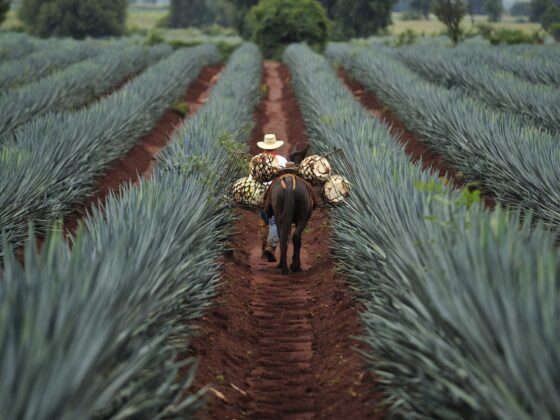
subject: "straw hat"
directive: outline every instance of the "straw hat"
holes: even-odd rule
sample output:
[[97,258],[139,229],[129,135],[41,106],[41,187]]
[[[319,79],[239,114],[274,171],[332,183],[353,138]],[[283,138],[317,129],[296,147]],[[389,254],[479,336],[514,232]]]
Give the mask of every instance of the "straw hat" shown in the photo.
[[257,144],[259,148],[266,150],[273,150],[282,147],[284,143],[284,141],[280,141],[276,139],[276,135],[274,134],[265,134],[264,139],[265,140],[257,143]]

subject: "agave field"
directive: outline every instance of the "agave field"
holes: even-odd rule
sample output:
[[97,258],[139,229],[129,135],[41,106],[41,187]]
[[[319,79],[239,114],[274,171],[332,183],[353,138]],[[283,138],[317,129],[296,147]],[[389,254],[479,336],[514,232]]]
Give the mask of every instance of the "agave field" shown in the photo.
[[[225,58],[213,44],[174,49],[165,44],[149,47],[128,38],[103,41],[37,40],[21,34],[0,35],[0,339],[0,419],[282,418],[289,415],[328,418],[357,417],[548,419],[560,418],[560,256],[557,249],[560,211],[560,50],[553,46],[494,47],[470,44],[452,49],[427,42],[395,49],[377,45],[331,43],[322,56],[302,43],[288,46],[280,63],[264,61],[257,46],[246,42]],[[239,158],[267,132],[277,132],[290,144],[309,143],[314,154],[343,149],[332,157],[332,165],[351,182],[352,192],[344,206],[318,211],[303,239],[305,273],[284,279],[255,260],[260,248],[256,233],[257,215],[233,208],[223,193],[245,169]],[[337,67],[341,68],[420,142],[465,180],[462,188],[410,158],[401,132],[360,102]],[[166,138],[164,148],[152,151],[153,169],[147,173],[134,166],[133,151],[157,130]],[[135,182],[125,182],[95,205],[86,204],[99,191],[101,178],[126,165]],[[200,108],[188,110],[163,132],[161,127],[186,93],[198,92]],[[80,206],[88,206],[74,231],[66,227]],[[222,62],[219,73],[202,84],[200,75]],[[480,193],[496,202],[492,209],[484,205]]]

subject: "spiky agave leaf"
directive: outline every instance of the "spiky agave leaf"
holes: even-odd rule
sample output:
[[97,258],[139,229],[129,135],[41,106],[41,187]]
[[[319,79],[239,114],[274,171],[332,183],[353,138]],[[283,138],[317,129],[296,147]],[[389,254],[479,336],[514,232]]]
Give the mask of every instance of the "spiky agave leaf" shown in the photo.
[[61,111],[72,111],[88,104],[102,94],[107,92],[114,88],[125,79],[138,73],[149,65],[161,58],[160,54],[149,54],[145,48],[138,46],[126,46],[116,43],[116,45],[89,59],[73,65],[52,75],[14,90],[9,91],[0,97],[0,130],[6,138],[8,133],[27,121],[50,112]]
[[7,61],[19,59],[37,50],[40,43],[35,40],[31,37],[25,34],[13,33],[4,34],[0,40],[0,62],[7,62]]
[[[5,260],[4,279],[0,284],[0,364],[7,369],[0,379],[0,411],[9,418],[35,419],[50,418],[191,418],[202,402],[202,392],[184,397],[185,390],[192,382],[195,367],[192,360],[178,361],[177,355],[185,353],[192,330],[191,320],[200,317],[209,304],[217,283],[222,243],[228,233],[232,215],[214,195],[217,187],[203,183],[204,174],[177,170],[172,159],[182,157],[171,150],[199,153],[204,150],[219,171],[221,163],[227,163],[226,152],[217,146],[217,133],[227,130],[236,141],[246,141],[252,123],[253,107],[258,99],[259,76],[243,82],[248,74],[260,76],[260,55],[254,46],[248,45],[233,54],[207,105],[200,111],[201,117],[187,120],[173,138],[178,147],[170,146],[165,160],[161,160],[152,178],[124,188],[118,196],[109,195],[103,210],[95,209],[74,238],[71,251],[60,236],[51,236],[38,257],[32,239],[26,251],[26,274],[21,269],[9,251]],[[224,123],[205,124],[215,112],[228,113],[218,120]],[[36,293],[28,293],[28,283],[36,288]],[[48,330],[54,318],[57,328]],[[30,344],[24,349],[18,348],[21,343]],[[184,379],[176,381],[180,371]],[[20,334],[26,334],[24,343]]]
[[542,127],[555,134],[560,128],[560,92],[552,86],[531,83],[520,79],[507,72],[494,70],[487,65],[470,61],[470,56],[443,54],[436,48],[414,46],[398,50],[398,57],[411,69],[430,81],[449,87],[458,87],[468,94],[481,99],[491,105],[502,110],[527,117],[528,123]]
[[490,66],[495,69],[510,72],[521,78],[534,83],[540,83],[551,86],[560,86],[560,54],[554,52],[554,49],[538,46],[524,46],[523,50],[519,51],[514,47],[501,47],[474,45],[461,45],[453,55],[460,55],[464,57],[467,62],[484,64]]
[[19,85],[22,85],[46,76],[57,70],[62,69],[70,65],[89,58],[100,52],[100,49],[90,42],[67,42],[57,42],[58,48],[42,50],[31,54],[18,60],[6,62],[0,66],[0,91],[12,88]]
[[62,218],[94,191],[97,178],[107,168],[109,164],[123,155],[145,134],[153,127],[169,105],[173,103],[196,77],[202,67],[219,59],[220,55],[215,46],[201,46],[193,49],[181,50],[159,63],[128,83],[120,90],[80,112],[52,114],[34,120],[15,131],[14,139],[4,145],[13,154],[23,155],[24,159],[10,160],[0,165],[0,228],[6,232],[12,243],[20,246],[25,237],[27,223],[31,221],[36,224],[38,230],[43,231],[49,222]]
[[[421,140],[440,153],[456,168],[462,171],[468,181],[475,182],[494,195],[500,203],[532,213],[554,228],[560,225],[560,196],[555,186],[560,180],[560,171],[556,163],[560,155],[556,137],[541,130],[524,124],[523,117],[495,111],[478,100],[467,97],[460,91],[446,89],[424,81],[392,57],[380,51],[376,54],[361,50],[356,53],[346,53],[352,74],[394,111],[410,130],[420,136]],[[342,49],[339,45],[335,54]]]
[[[342,268],[351,282],[365,308],[363,315],[368,364],[376,373],[392,412],[407,418],[555,418],[560,414],[555,379],[560,371],[557,351],[560,340],[557,311],[560,260],[552,247],[554,236],[528,218],[521,222],[520,216],[498,209],[488,214],[479,203],[465,200],[461,192],[450,190],[436,175],[423,171],[419,165],[410,163],[402,148],[381,122],[371,117],[342,85],[325,61],[306,47],[292,45],[283,56],[291,69],[296,91],[313,141],[325,148],[343,147],[347,159],[333,158],[335,165],[352,183],[353,189],[346,205],[336,209],[333,217],[334,247]],[[539,356],[542,351],[547,355],[541,360]],[[523,332],[531,328],[530,337]]]

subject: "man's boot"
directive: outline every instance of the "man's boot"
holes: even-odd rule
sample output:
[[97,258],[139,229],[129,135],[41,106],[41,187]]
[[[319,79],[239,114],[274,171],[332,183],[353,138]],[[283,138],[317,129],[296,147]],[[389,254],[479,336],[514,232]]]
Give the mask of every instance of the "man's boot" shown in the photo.
[[265,258],[267,258],[269,262],[276,262],[275,253],[276,247],[271,246],[267,244],[267,245],[264,251]]
[[268,257],[265,252],[267,247],[267,241],[269,229],[269,226],[261,219],[259,219],[259,233],[261,244],[261,258],[264,259],[268,259]]

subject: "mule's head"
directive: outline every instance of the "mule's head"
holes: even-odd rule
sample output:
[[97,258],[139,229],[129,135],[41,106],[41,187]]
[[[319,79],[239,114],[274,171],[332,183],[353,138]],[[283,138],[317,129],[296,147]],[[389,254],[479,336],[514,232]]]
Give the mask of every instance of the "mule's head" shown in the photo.
[[294,148],[290,154],[289,157],[289,161],[293,162],[296,164],[300,164],[305,158],[308,152],[310,146],[308,145],[303,149],[300,151],[298,150],[299,146],[299,142]]

